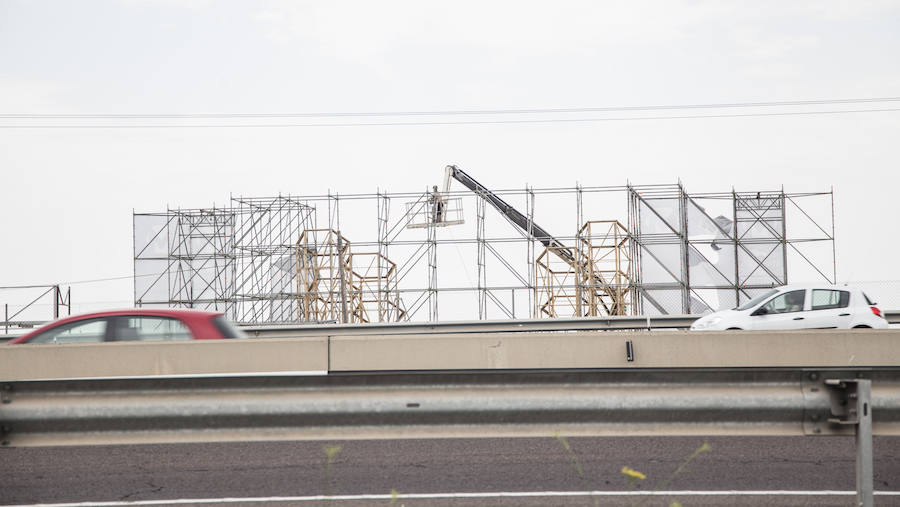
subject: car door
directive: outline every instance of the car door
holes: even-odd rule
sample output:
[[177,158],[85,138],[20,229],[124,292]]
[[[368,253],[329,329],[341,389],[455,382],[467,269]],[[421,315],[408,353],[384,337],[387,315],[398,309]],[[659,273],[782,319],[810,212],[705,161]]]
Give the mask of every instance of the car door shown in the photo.
[[754,330],[784,330],[801,329],[809,327],[807,316],[808,312],[804,311],[806,302],[806,289],[798,289],[777,295],[762,305],[750,315],[750,328]]
[[825,329],[831,328],[848,329],[852,320],[851,309],[849,308],[850,292],[845,290],[831,289],[812,289],[810,310],[808,314],[809,327]]

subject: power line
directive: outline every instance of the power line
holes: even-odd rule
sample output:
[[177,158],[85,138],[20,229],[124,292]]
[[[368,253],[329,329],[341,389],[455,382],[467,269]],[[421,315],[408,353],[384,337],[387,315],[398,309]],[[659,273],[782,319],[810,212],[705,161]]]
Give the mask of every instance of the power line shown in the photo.
[[0,118],[13,119],[237,119],[260,118],[302,118],[426,116],[481,115],[539,114],[554,114],[604,112],[646,111],[663,110],[706,109],[800,106],[893,102],[900,101],[900,97],[882,97],[877,98],[824,99],[820,100],[749,102],[702,104],[664,105],[599,107],[500,109],[466,110],[400,111],[364,112],[321,112],[299,113],[175,113],[159,114],[137,113],[109,114],[49,114],[27,113],[0,113]]
[[82,124],[59,125],[49,124],[25,125],[0,125],[0,129],[153,129],[176,128],[290,128],[313,127],[366,127],[389,126],[431,126],[509,124],[560,123],[584,123],[614,121],[677,120],[686,119],[711,119],[753,117],[800,116],[805,115],[827,115],[900,111],[900,108],[877,108],[871,109],[812,111],[800,111],[757,113],[655,116],[631,117],[527,119],[517,120],[483,120],[439,121],[357,122],[333,123],[267,123],[245,124]]
[[[57,286],[95,283],[112,281],[129,280],[136,278],[153,277],[159,277],[167,272],[163,272],[161,273],[155,273],[136,275],[129,275],[95,279],[72,281],[66,281],[52,284],[40,285],[7,286],[3,287],[0,287],[0,290],[17,289],[46,288],[50,288]],[[208,270],[213,268],[204,268]]]

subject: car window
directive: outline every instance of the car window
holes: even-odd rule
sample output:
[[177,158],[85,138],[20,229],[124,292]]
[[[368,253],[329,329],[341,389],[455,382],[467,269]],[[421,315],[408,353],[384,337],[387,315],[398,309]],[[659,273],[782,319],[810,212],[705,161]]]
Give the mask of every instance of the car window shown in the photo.
[[797,290],[784,293],[772,299],[762,307],[770,314],[775,313],[789,313],[802,311],[805,299],[805,290]]
[[812,310],[817,310],[839,308],[844,308],[849,306],[850,293],[848,291],[834,290],[814,289],[812,292]]
[[873,306],[877,303],[872,302],[865,293],[863,293],[863,297],[864,297],[866,301],[869,306]]
[[115,318],[113,327],[112,340],[117,341],[158,341],[191,340],[192,336],[188,328],[180,321],[174,318],[153,316],[124,316]]
[[742,305],[737,307],[736,310],[747,310],[756,306],[760,303],[779,291],[776,289],[771,289],[747,302]]
[[105,338],[107,326],[107,318],[97,318],[68,323],[58,326],[39,334],[27,341],[27,343],[79,343],[102,342]]
[[216,328],[217,328],[224,338],[246,338],[247,336],[243,331],[239,329],[230,321],[223,316],[225,315],[220,315],[213,318],[212,321]]

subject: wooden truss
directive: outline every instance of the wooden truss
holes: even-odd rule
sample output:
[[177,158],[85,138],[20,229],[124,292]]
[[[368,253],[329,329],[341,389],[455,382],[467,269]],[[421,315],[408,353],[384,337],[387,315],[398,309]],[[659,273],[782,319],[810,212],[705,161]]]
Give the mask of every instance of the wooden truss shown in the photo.
[[[631,310],[631,291],[629,237],[627,229],[617,220],[588,221],[579,231],[577,238],[577,247],[546,247],[535,261],[538,283],[537,312],[539,317],[598,316],[628,315]],[[576,262],[568,262],[565,258],[573,258]]]
[[382,254],[369,252],[351,252],[351,242],[336,231],[331,229],[306,229],[297,241],[297,280],[298,320],[309,322],[336,322],[349,323],[394,322],[404,320],[406,312],[401,306],[397,284],[397,265]]

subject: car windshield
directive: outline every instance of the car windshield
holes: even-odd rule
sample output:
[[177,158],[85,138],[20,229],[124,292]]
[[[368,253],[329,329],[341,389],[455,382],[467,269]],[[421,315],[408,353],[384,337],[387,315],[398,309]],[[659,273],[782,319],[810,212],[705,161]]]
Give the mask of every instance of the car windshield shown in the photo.
[[763,301],[777,293],[778,293],[779,289],[772,289],[754,298],[742,305],[735,308],[735,310],[741,310],[741,311],[750,309],[756,306]]

